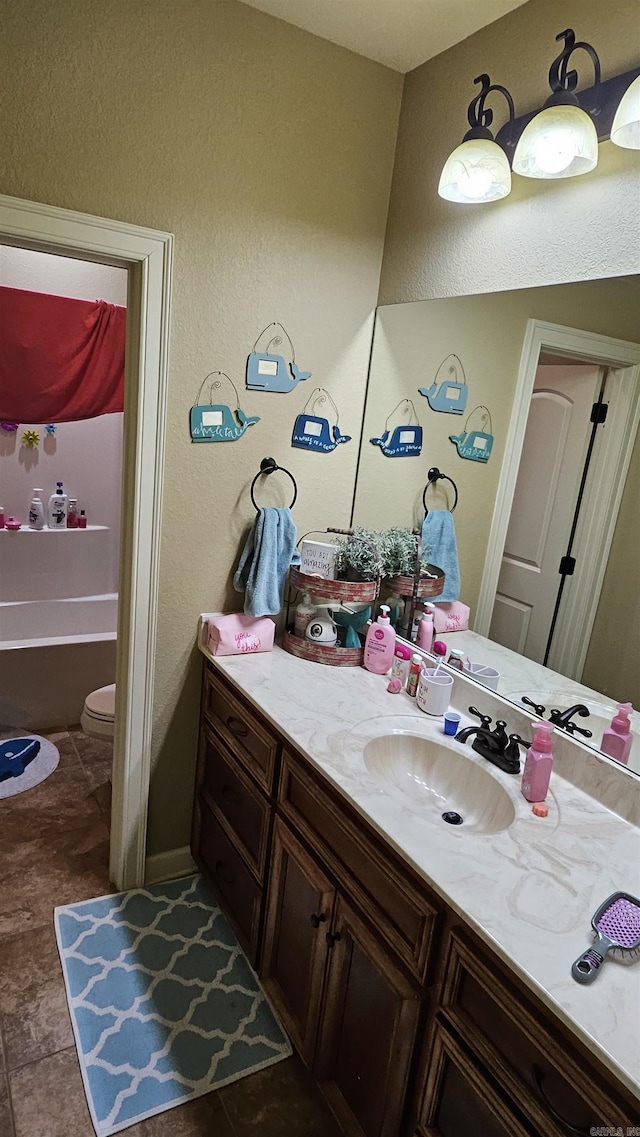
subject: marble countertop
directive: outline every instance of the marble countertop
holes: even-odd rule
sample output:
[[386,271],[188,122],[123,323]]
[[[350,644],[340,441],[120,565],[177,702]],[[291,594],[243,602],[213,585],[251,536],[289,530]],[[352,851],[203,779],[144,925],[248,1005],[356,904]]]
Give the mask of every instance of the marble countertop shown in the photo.
[[[386,691],[387,679],[360,668],[332,668],[293,657],[276,646],[272,653],[214,658],[200,642],[200,649],[274,726],[299,749],[474,930],[640,1101],[640,961],[609,957],[592,986],[581,986],[571,978],[571,963],[592,943],[591,918],[604,899],[617,890],[640,896],[640,830],[626,818],[637,805],[640,783],[632,775],[564,736],[556,735],[548,818],[536,818],[519,790],[520,779],[500,772],[466,745],[447,739],[454,748],[485,768],[502,786],[512,801],[516,820],[504,831],[484,834],[444,824],[436,813],[428,817],[403,790],[389,791],[366,767],[362,749],[369,738],[398,730],[443,743],[442,720],[423,714],[405,692],[393,696]],[[532,720],[493,693],[456,676],[451,704],[468,723],[474,721],[465,714],[470,702],[525,735]]]

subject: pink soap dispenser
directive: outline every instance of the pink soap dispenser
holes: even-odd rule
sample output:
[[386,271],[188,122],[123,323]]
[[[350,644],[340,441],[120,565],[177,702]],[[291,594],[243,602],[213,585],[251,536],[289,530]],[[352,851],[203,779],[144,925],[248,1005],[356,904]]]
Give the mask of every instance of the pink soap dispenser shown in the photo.
[[534,733],[532,743],[528,750],[521,785],[521,791],[526,800],[533,803],[541,802],[545,800],[548,791],[553,761],[551,738],[554,728],[552,723],[543,720],[534,724]]
[[617,713],[612,720],[611,726],[604,731],[600,747],[602,752],[612,757],[622,764],[627,764],[633,739],[629,717],[633,708],[631,702],[618,704]]
[[396,639],[396,633],[390,623],[389,612],[389,606],[382,604],[380,608],[380,614],[376,622],[371,624],[367,633],[364,651],[364,667],[371,672],[378,674],[385,674],[390,668],[393,663]]

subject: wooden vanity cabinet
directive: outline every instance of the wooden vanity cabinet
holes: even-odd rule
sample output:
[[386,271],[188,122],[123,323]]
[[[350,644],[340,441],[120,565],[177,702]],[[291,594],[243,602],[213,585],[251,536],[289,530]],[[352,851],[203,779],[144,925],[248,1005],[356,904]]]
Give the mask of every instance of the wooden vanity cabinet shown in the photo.
[[347,1137],[586,1137],[594,1127],[640,1133],[639,1104],[447,906],[303,755],[296,753],[214,667],[205,665],[191,850],[257,971],[294,1044],[313,1075]]
[[261,948],[266,884],[268,872],[274,809],[274,796],[280,753],[279,738],[252,708],[228,689],[208,664],[204,670],[191,840],[191,849],[194,860],[209,882],[251,963],[257,967]]

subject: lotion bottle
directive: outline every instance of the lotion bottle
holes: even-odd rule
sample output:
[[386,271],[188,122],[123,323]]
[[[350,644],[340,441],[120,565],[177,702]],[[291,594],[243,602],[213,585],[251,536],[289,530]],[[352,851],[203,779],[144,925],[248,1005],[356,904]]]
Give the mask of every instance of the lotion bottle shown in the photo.
[[393,662],[396,638],[395,631],[391,626],[389,615],[389,606],[383,604],[376,622],[371,624],[367,633],[364,651],[364,668],[376,674],[385,674],[390,668]]
[[622,703],[618,705],[617,714],[612,718],[611,726],[604,731],[600,747],[601,751],[623,764],[627,765],[633,739],[633,735],[631,731],[629,717],[633,708],[631,703]]
[[45,514],[43,502],[39,496],[43,491],[42,488],[34,488],[29,511],[29,528],[36,530],[43,530],[45,522]]
[[551,739],[554,727],[550,721],[542,720],[534,725],[534,733],[532,743],[528,750],[521,785],[521,791],[526,800],[533,803],[544,801],[547,795],[553,762]]
[[434,606],[426,603],[424,612],[418,626],[417,639],[417,646],[431,654],[433,644],[434,634]]
[[294,627],[294,635],[304,638],[306,628],[311,619],[316,615],[316,606],[311,603],[309,592],[305,592],[303,598],[296,608],[295,612]]
[[48,504],[47,521],[49,528],[54,529],[67,528],[67,496],[63,490],[63,484],[61,481],[56,483],[57,487],[56,491],[50,496]]

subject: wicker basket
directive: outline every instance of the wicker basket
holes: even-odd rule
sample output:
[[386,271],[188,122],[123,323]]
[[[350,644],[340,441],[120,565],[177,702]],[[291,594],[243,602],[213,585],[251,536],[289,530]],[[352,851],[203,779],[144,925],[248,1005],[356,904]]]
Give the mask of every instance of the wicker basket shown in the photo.
[[[437,597],[443,592],[445,580],[445,572],[440,568],[429,563],[426,570],[437,575],[429,577],[421,576],[418,587],[417,596],[422,599]],[[397,576],[388,579],[387,585],[393,592],[405,597],[413,595],[414,585],[414,576]]]

